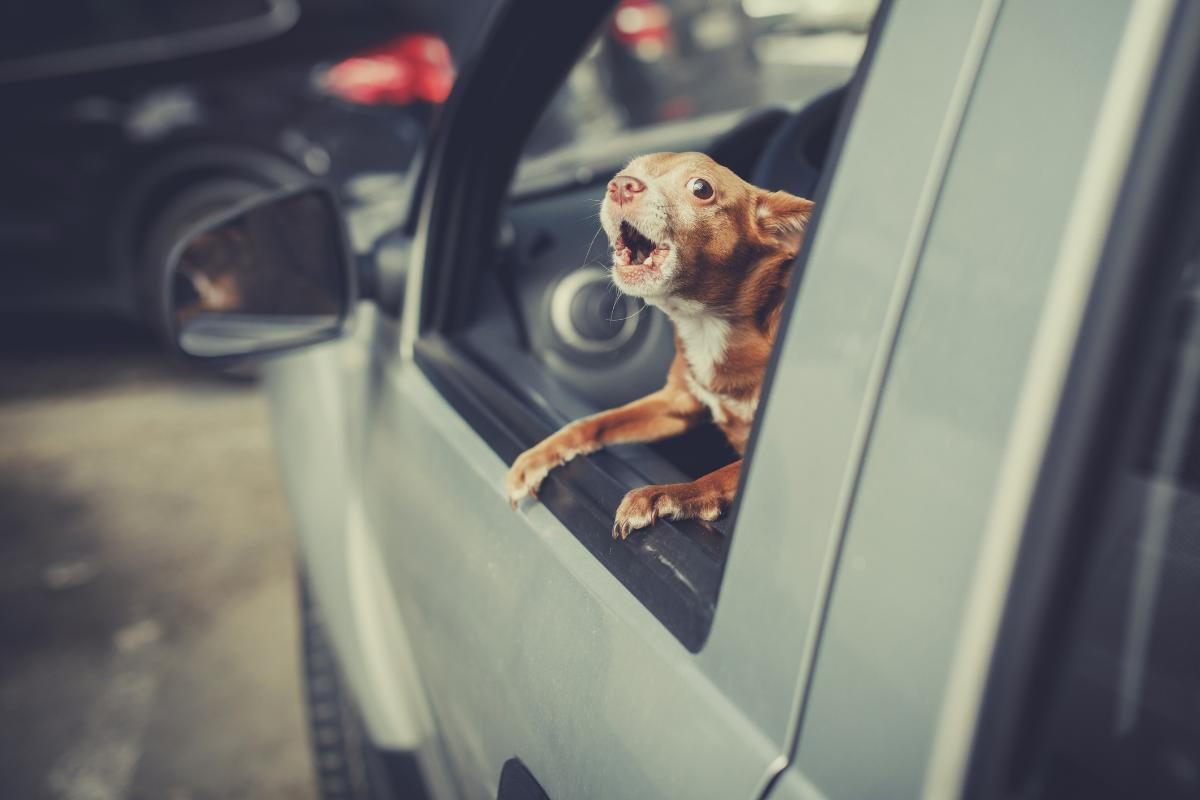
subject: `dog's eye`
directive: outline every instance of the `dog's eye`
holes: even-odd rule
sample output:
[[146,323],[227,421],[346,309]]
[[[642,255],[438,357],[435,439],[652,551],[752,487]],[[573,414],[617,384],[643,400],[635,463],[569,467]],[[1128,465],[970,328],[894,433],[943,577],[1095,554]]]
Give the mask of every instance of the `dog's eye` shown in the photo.
[[708,182],[701,178],[694,178],[689,182],[688,187],[692,194],[700,199],[708,199],[712,197],[714,193],[713,187]]

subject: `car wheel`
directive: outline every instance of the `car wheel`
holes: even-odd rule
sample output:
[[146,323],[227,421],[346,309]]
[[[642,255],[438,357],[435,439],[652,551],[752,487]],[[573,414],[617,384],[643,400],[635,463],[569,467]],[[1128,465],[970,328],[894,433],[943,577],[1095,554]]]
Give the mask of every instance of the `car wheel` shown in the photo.
[[394,796],[389,792],[384,764],[373,749],[360,715],[339,673],[333,651],[307,581],[302,573],[299,577],[304,678],[311,741],[320,797],[324,800],[386,800]]

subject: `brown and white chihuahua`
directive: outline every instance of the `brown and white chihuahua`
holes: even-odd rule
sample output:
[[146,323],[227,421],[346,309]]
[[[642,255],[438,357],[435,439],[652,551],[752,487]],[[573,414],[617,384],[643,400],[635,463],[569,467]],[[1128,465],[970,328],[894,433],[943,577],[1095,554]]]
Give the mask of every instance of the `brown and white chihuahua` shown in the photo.
[[[599,217],[613,249],[613,280],[619,290],[664,310],[674,324],[676,354],[662,389],[618,408],[577,420],[518,456],[507,475],[507,491],[514,508],[523,497],[534,495],[550,469],[611,444],[654,441],[674,436],[707,421],[714,421],[740,456],[744,454],[791,272],[814,203],[783,192],[769,192],[749,184],[702,153],[659,153],[636,158],[609,183]],[[648,486],[628,492],[617,509],[612,535],[623,538],[661,518],[714,520],[727,511],[736,494],[742,463],[741,459],[689,483]]]

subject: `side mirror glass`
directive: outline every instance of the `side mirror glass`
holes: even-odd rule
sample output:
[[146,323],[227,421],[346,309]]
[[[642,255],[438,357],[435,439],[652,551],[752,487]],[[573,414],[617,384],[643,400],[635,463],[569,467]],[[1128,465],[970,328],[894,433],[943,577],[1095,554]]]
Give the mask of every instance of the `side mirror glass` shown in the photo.
[[161,299],[165,302],[161,318],[171,339],[186,356],[204,359],[244,357],[269,354],[333,339],[342,335],[356,298],[354,265],[347,248],[341,215],[331,192],[317,186],[250,199],[228,211],[209,216],[187,230],[174,244],[167,255]]

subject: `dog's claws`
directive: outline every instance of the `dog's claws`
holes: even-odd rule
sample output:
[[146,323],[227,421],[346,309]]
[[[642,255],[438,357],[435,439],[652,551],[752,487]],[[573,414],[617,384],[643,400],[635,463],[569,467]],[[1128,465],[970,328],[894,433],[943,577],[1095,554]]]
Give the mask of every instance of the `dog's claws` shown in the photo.
[[539,497],[536,490],[526,486],[520,493],[512,492],[509,493],[509,502],[510,508],[514,511],[518,511],[523,501],[528,498],[535,502],[539,501]]

